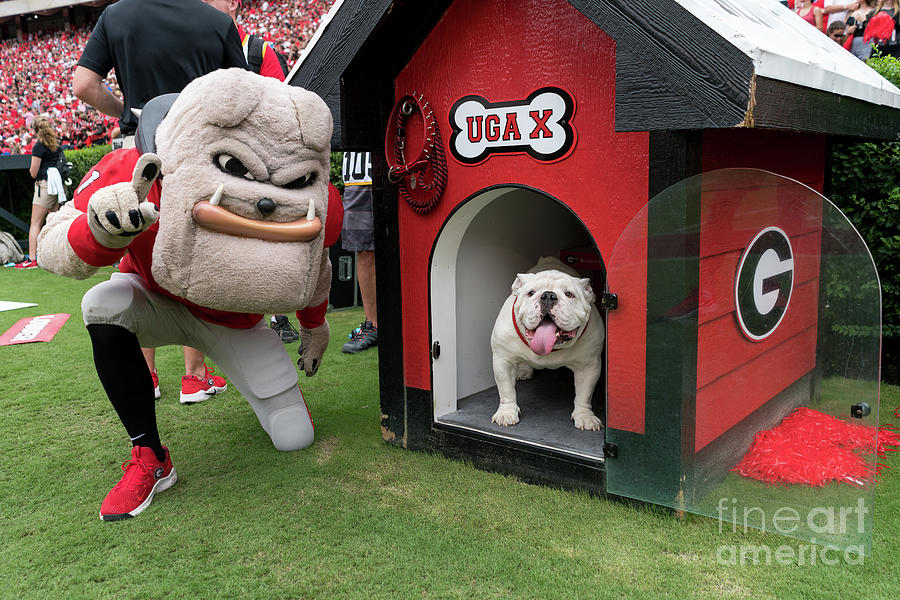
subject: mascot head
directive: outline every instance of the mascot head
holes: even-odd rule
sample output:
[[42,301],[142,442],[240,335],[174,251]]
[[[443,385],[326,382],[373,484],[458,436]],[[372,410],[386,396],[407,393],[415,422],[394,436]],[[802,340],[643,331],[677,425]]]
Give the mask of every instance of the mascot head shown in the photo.
[[316,286],[323,255],[324,224],[327,218],[330,141],[332,130],[332,115],[323,100],[311,92],[240,69],[216,71],[191,82],[176,99],[156,131],[156,151],[162,161],[162,187],[159,229],[153,252],[152,275],[164,289],[195,304],[219,310],[261,313],[287,313],[306,306]]

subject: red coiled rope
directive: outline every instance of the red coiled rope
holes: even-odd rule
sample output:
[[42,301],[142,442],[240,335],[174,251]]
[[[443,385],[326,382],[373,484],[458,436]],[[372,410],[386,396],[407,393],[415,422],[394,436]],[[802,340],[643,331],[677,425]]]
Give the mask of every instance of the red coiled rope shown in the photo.
[[[426,214],[436,206],[446,186],[447,180],[447,168],[439,130],[433,111],[422,95],[414,92],[402,95],[391,113],[385,138],[385,154],[389,168],[388,174],[390,181],[400,185],[400,194],[413,210],[419,214]],[[408,137],[406,127],[410,116],[416,112],[421,115],[424,125],[422,148],[414,159],[409,160],[407,151]]]

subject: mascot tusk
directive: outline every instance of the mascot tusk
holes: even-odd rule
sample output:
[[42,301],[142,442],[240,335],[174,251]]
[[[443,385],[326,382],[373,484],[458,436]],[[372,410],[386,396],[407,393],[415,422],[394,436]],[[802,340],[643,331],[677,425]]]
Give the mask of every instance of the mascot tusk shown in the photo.
[[224,190],[224,184],[220,183],[220,184],[212,197],[209,201],[211,205],[218,206],[221,200]]

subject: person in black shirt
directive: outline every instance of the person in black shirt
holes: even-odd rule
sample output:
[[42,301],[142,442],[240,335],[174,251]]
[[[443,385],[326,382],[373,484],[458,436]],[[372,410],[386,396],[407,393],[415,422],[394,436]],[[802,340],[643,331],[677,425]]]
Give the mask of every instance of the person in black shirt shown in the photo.
[[[121,0],[105,8],[94,28],[79,60],[73,76],[73,92],[77,97],[105,114],[119,118],[121,132],[125,137],[124,147],[131,147],[138,120],[131,109],[143,107],[149,100],[163,94],[180,92],[192,80],[221,68],[248,68],[236,26],[230,17],[200,0]],[[226,382],[206,367],[203,353],[184,346],[185,375],[182,379],[181,403],[197,402],[225,390]],[[103,80],[113,68],[125,102],[121,101],[105,87]],[[159,390],[153,349],[144,349],[144,356],[154,381],[155,393],[158,398]]]
[[[58,208],[58,193],[51,193],[48,184],[48,169],[56,167],[62,152],[54,129],[48,118],[39,115],[32,123],[32,127],[37,139],[32,149],[32,157],[29,172],[35,180],[33,200],[29,233],[28,252],[22,263],[17,263],[16,268],[23,269],[37,268],[37,239],[46,218],[50,212],[55,212]],[[60,185],[58,171],[56,177],[56,186]]]
[[[73,91],[78,98],[108,115],[120,118],[120,126],[124,135],[133,134],[138,121],[130,108],[140,108],[151,99],[164,93],[179,93],[191,80],[220,68],[238,67],[247,68],[237,30],[230,18],[200,0],[120,0],[103,11],[79,60],[73,78]],[[102,80],[114,69],[125,102],[115,97],[104,85]]]

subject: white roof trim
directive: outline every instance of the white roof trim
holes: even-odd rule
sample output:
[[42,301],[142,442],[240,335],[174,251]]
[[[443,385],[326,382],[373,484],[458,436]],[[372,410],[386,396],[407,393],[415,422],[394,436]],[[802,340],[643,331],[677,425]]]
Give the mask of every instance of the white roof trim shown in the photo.
[[679,4],[752,59],[756,75],[800,85],[895,108],[900,108],[900,90],[882,77],[875,71],[776,0],[676,0]]

